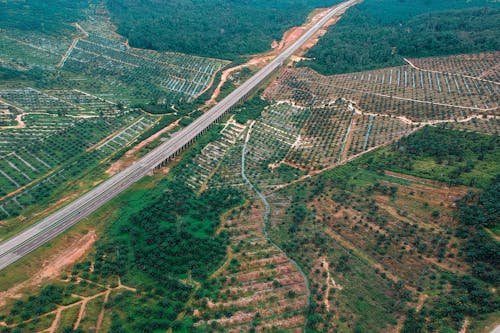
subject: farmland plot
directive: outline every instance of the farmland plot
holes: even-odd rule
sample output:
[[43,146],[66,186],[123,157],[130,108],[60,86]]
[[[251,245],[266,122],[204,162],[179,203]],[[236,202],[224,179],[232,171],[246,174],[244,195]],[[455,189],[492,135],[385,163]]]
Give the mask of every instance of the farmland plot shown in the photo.
[[396,118],[374,114],[366,114],[357,109],[352,102],[340,99],[334,102],[307,106],[299,106],[286,102],[278,102],[265,109],[252,127],[252,134],[248,143],[247,162],[248,173],[263,190],[272,189],[277,185],[290,181],[307,172],[324,169],[345,161],[369,150],[392,141],[408,133],[412,130],[410,125]]
[[114,86],[154,87],[158,92],[162,91],[168,101],[191,101],[203,93],[213,82],[215,75],[228,62],[222,60],[205,58],[175,53],[161,53],[154,51],[130,48],[126,40],[114,32],[114,28],[106,15],[90,15],[87,21],[75,25],[83,35],[75,40],[63,54],[58,66],[74,72],[83,72],[93,76],[98,75]]
[[43,92],[31,88],[0,90],[0,96],[9,109],[16,113],[15,122],[2,128],[0,132],[0,216],[4,218],[16,216],[23,210],[42,198],[46,198],[63,183],[69,181],[84,170],[110,155],[130,142],[153,124],[155,118],[143,115],[137,111],[121,111],[113,104],[80,91],[70,90],[47,91]]
[[[37,332],[45,330],[53,332],[66,332],[69,326],[87,332],[95,332],[103,329],[105,318],[110,315],[111,310],[107,307],[108,303],[120,298],[124,294],[130,297],[136,298],[136,289],[122,284],[118,277],[113,277],[119,282],[113,281],[109,284],[102,284],[79,277],[73,275],[73,280],[67,279],[56,279],[46,290],[55,290],[63,296],[59,298],[48,298],[49,301],[39,301],[34,295],[18,300],[15,306],[24,310],[33,308],[34,299],[45,305],[27,315],[28,311],[23,312],[23,316],[12,316],[8,324],[4,322],[0,325],[5,329],[16,329],[25,332]],[[80,262],[77,266],[83,266]]]
[[351,102],[339,99],[335,102],[324,106],[311,108],[311,114],[301,131],[299,140],[292,148],[285,161],[306,170],[311,169],[322,169],[372,148],[391,141],[409,132],[410,127],[399,120],[388,117],[381,117],[364,114],[353,106]]
[[[283,193],[274,193],[268,197],[272,212],[269,232],[273,239],[279,243],[288,254],[298,262],[305,271],[309,280],[312,301],[314,305],[311,309],[316,315],[327,319],[309,321],[308,326],[318,331],[329,332],[347,331],[355,323],[364,325],[374,331],[389,331],[389,327],[394,325],[397,317],[401,312],[394,300],[399,296],[391,281],[377,274],[365,259],[342,242],[332,237],[321,229],[322,224],[318,220],[313,222],[309,207],[305,208],[307,213],[300,219],[298,206],[302,206],[292,197],[296,196],[291,192]],[[344,259],[349,262],[349,268],[345,269],[340,266]],[[327,202],[321,202],[319,209],[329,207]]]
[[[401,146],[395,145],[369,154],[357,162],[350,163],[267,195],[271,213],[269,233],[279,246],[305,269],[310,281],[312,298],[316,304],[312,312],[322,318],[310,324],[315,330],[325,332],[351,331],[353,327],[360,331],[393,331],[402,326],[409,308],[416,312],[431,313],[427,321],[435,328],[458,331],[465,320],[447,320],[457,312],[440,311],[456,295],[462,296],[468,293],[448,277],[460,277],[471,273],[471,260],[462,254],[464,239],[456,231],[461,227],[457,222],[457,201],[473,189],[465,186],[451,186],[432,177],[421,178],[410,174],[411,167],[404,172],[381,170],[373,156],[385,159],[388,151],[405,151]],[[471,154],[470,160],[493,163],[496,149],[492,146],[486,155]],[[474,125],[484,130],[486,121],[477,119],[469,122],[445,124],[450,127]],[[486,163],[477,169],[496,173]],[[431,163],[427,158],[419,166],[428,168]],[[473,177],[478,178],[485,175],[475,170]],[[391,160],[384,168],[398,164]],[[439,130],[427,128],[428,134]],[[476,141],[479,135],[468,135]],[[462,144],[453,140],[452,146]],[[486,307],[484,312],[495,311]],[[428,136],[418,132],[413,135]]]
[[224,62],[215,60],[177,54],[158,54],[136,49],[128,49],[122,44],[101,37],[97,38],[88,38],[77,41],[62,67],[75,71],[81,70],[90,73],[94,72],[107,76],[113,76],[125,83],[132,83],[136,81],[147,83],[152,83],[159,88],[168,91],[174,96],[183,97],[190,100],[200,95],[210,84],[213,76],[223,67]]
[[[492,114],[498,111],[500,83],[493,81],[467,75],[419,69],[409,65],[379,70],[330,76],[323,76],[307,68],[290,69],[282,74],[280,78],[266,91],[266,96],[271,99],[278,100],[291,100],[300,105],[305,105],[313,103],[319,104],[339,98],[343,98],[353,101],[366,113],[387,114],[404,118],[416,123],[437,120],[465,119],[475,114]],[[489,68],[490,64],[486,62],[485,67],[496,73],[499,67]],[[493,57],[498,63],[498,56]],[[492,57],[484,57],[488,60]]]
[[243,207],[232,211],[224,221],[224,230],[230,233],[231,245],[228,249],[229,255],[226,264],[220,269],[214,273],[209,283],[203,290],[205,296],[195,308],[195,316],[200,321],[194,325],[200,328],[207,327],[222,327],[224,331],[231,332],[249,331],[252,327],[260,331],[264,330],[279,329],[289,331],[299,331],[304,324],[305,320],[304,312],[307,306],[307,296],[304,278],[297,269],[279,249],[267,241],[262,232],[262,220],[265,209],[259,204],[248,204]]
[[[199,153],[195,155],[181,174],[182,179],[191,187],[203,191],[207,189],[237,187],[248,194],[246,202],[222,215],[219,232],[228,233],[230,242],[227,248],[227,258],[225,263],[211,275],[207,283],[196,293],[192,307],[194,311],[185,313],[192,317],[198,330],[204,332],[216,327],[228,332],[248,331],[253,328],[259,331],[277,329],[288,331],[300,331],[305,322],[305,311],[307,307],[307,289],[304,278],[297,268],[280,249],[268,241],[263,231],[265,209],[261,202],[249,190],[248,186],[241,177],[241,144],[249,126],[238,125],[231,118],[225,125],[219,138],[205,146]],[[281,109],[287,110],[289,105],[282,105]]]
[[116,113],[116,104],[103,99],[78,90],[54,90],[42,92],[33,88],[23,88],[21,89],[6,89],[0,90],[0,98],[11,103],[11,109],[16,108],[26,114],[31,114],[40,113],[66,115],[81,118],[103,115],[112,116]]
[[[36,67],[53,70],[61,67],[65,78],[73,79],[80,89],[106,96],[117,101],[153,101],[163,103],[189,102],[197,98],[214,83],[216,73],[230,62],[227,61],[168,52],[162,53],[147,50],[130,48],[125,38],[117,34],[107,15],[102,15],[103,8],[88,10],[88,17],[86,21],[73,24],[75,32],[64,35],[47,35],[35,32],[10,31],[0,30],[0,66],[24,70]],[[45,83],[52,86],[55,82]]]
[[[379,314],[386,313],[379,308],[392,309],[390,295],[396,293],[389,282],[373,273],[372,269],[364,264],[356,270],[356,275],[341,274],[342,286],[330,281],[339,281],[339,276],[322,263],[334,262],[346,249],[336,244],[335,253],[320,257],[312,246],[306,257],[315,256],[314,263],[306,265],[308,275],[314,283],[306,285],[303,275],[288,257],[269,241],[263,231],[264,225],[265,207],[254,195],[249,194],[248,201],[241,207],[237,207],[222,217],[220,231],[229,233],[231,242],[226,263],[212,275],[210,281],[200,289],[193,304],[193,318],[198,329],[205,330],[219,328],[229,332],[248,331],[253,328],[259,331],[269,330],[300,331],[306,323],[306,310],[308,306],[309,288],[313,293],[313,300],[319,304],[330,301],[329,311],[339,317],[352,311],[344,304],[354,290],[359,297],[368,290],[377,300],[359,300],[356,304],[361,303]],[[277,166],[269,169],[268,165],[284,159],[301,131],[306,125],[314,111],[286,103],[279,103],[263,111],[261,118],[246,127],[251,131],[247,141],[246,172],[251,181],[263,188],[284,180],[282,173],[290,170]],[[236,186],[248,193],[248,187],[241,179],[241,149],[237,146],[222,157],[223,162],[212,177],[205,181],[208,188],[230,186]],[[270,205],[270,229],[279,228],[288,223],[288,218],[292,211],[292,197],[272,194],[268,198]],[[193,161],[200,161],[208,156],[208,144]],[[397,320],[390,315],[386,321],[379,322],[376,327],[391,325]],[[335,288],[348,288],[348,292],[339,296],[335,303]],[[336,107],[353,114],[347,102],[343,101]],[[323,286],[326,280],[331,296],[325,298]],[[332,277],[315,273],[317,269],[326,270]],[[367,276],[373,278],[373,282],[361,281]],[[355,289],[357,283],[365,287]],[[273,160],[273,154],[277,154],[278,158]],[[319,241],[324,238],[314,235]],[[354,320],[349,316],[348,321]]]
[[247,145],[246,163],[248,176],[252,179],[263,189],[284,182],[279,168],[283,160],[287,155],[292,147],[299,140],[299,133],[309,114],[308,110],[303,108],[297,107],[287,103],[283,103],[272,106],[264,111],[261,116],[255,123],[252,128],[252,134]]
[[196,190],[202,189],[214,174],[225,156],[234,146],[246,127],[239,124],[232,120],[229,120],[220,133],[220,138],[213,141],[204,147],[200,153],[196,156],[188,167],[190,171],[186,176],[187,177],[186,182],[190,187]]
[[35,67],[52,68],[58,61],[60,56],[71,43],[71,36],[51,36],[33,32],[28,33],[24,31],[19,31],[13,29],[9,30],[0,30],[0,57],[3,61],[0,62],[7,66],[19,69],[27,69],[31,67]]
[[19,113],[20,115],[20,110],[11,105],[5,103],[0,100],[0,128],[3,127],[13,126],[17,124],[16,117]]
[[453,56],[410,59],[408,60],[415,66],[424,70],[435,71],[446,73],[454,73],[466,75],[493,81],[500,82],[499,72],[498,68],[500,64],[499,60],[500,56],[500,52],[493,52],[491,53],[470,54]]

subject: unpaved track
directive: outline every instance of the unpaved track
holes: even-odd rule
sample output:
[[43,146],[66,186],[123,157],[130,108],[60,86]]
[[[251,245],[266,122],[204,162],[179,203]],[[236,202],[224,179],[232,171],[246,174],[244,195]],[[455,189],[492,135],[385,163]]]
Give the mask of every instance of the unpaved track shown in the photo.
[[[99,284],[95,284],[105,289],[104,291],[95,294],[90,296],[86,296],[74,295],[80,298],[80,300],[76,302],[72,303],[68,305],[62,305],[58,306],[55,310],[45,313],[37,317],[25,321],[22,323],[27,323],[31,322],[35,319],[45,317],[50,315],[55,314],[55,317],[50,327],[46,331],[51,332],[55,332],[59,327],[62,312],[67,309],[79,306],[80,308],[79,313],[77,319],[74,324],[73,329],[76,330],[79,326],[82,320],[85,316],[86,305],[90,301],[98,298],[104,296],[103,304],[103,308],[99,315],[96,319],[98,326],[102,324],[101,313],[103,317],[104,305],[108,302],[109,295],[112,291],[121,290],[121,289],[128,290],[133,292],[137,292],[136,289],[122,284],[118,277],[118,284],[116,287],[104,286]],[[21,323],[17,323],[12,325],[8,325],[1,321],[0,326],[8,327],[13,328]]]
[[39,285],[44,281],[55,278],[62,272],[65,267],[74,263],[85,255],[90,250],[97,239],[97,235],[93,229],[79,239],[72,241],[72,245],[68,247],[63,251],[48,259],[46,264],[28,280],[16,285],[9,289],[0,292],[0,307],[4,306],[9,298],[17,298],[21,296],[23,289],[28,289]]
[[333,17],[357,2],[357,0],[350,0],[340,4],[333,9],[306,32],[293,44],[287,48],[272,61],[221,101],[189,125],[173,135],[169,140],[165,142],[128,168],[113,176],[65,207],[13,237],[0,244],[0,269],[3,269],[18,260],[47,243],[86,217],[90,215],[168,160],[172,158],[180,151],[193,142],[208,129],[211,125],[222,117],[232,108],[247,97],[273,74],[282,67],[289,58],[326,23]]
[[[252,128],[256,121],[253,121],[249,127],[245,140],[242,151],[241,160],[241,175],[244,180],[257,195],[264,205],[265,209],[264,219],[263,224],[263,233],[266,240],[273,245],[293,264],[303,277],[306,289],[307,295],[307,309],[310,305],[311,292],[310,290],[309,281],[306,275],[300,266],[292,259],[287,256],[286,252],[281,249],[268,235],[267,227],[269,223],[270,211],[270,207],[269,203],[266,198],[248,178],[245,172],[245,166],[247,145],[251,134]],[[304,331],[306,330],[307,324],[307,316],[304,323]]]

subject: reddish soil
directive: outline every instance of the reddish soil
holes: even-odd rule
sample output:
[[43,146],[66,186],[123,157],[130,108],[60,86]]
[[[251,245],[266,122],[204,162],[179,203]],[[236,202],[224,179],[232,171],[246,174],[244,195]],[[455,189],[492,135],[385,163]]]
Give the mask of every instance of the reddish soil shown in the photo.
[[0,126],[0,129],[16,129],[25,128],[26,126],[24,122],[23,118],[25,114],[23,112],[22,114],[18,114],[15,119],[17,121],[17,125],[11,126]]
[[154,134],[148,138],[142,141],[126,152],[124,156],[115,162],[111,164],[111,166],[106,170],[106,174],[113,175],[133,164],[138,158],[134,156],[137,152],[148,144],[158,139],[162,135],[167,132],[171,130],[178,125],[180,119]]
[[258,56],[249,60],[247,63],[227,69],[227,70],[223,71],[220,82],[214,91],[211,97],[204,105],[208,106],[216,104],[216,100],[220,93],[221,89],[226,82],[231,74],[232,73],[247,67],[262,67],[275,56],[266,55],[268,56]]
[[0,307],[5,305],[9,298],[18,298],[22,296],[22,290],[40,286],[42,282],[58,277],[66,267],[74,263],[83,257],[88,253],[97,239],[97,235],[93,229],[79,238],[69,242],[69,246],[62,251],[47,259],[43,267],[28,280],[17,285],[5,291],[0,292]]
[[[232,308],[232,313],[225,317],[205,320],[209,324],[215,322],[224,327],[224,331],[248,331],[253,320],[258,312],[261,318],[261,322],[256,329],[260,331],[265,327],[275,326],[280,329],[300,327],[304,322],[303,316],[292,313],[296,310],[302,311],[307,307],[306,286],[302,275],[288,258],[276,247],[267,241],[263,234],[262,224],[264,211],[262,205],[246,203],[223,218],[224,230],[229,233],[234,248],[226,262],[213,276],[224,281],[215,298],[206,299],[206,305],[197,310],[197,315],[211,317],[214,311],[225,308]],[[227,265],[233,260],[237,260],[238,266]]]
[[[301,26],[293,27],[285,32],[280,42],[274,40],[271,45],[271,51],[266,53],[257,55],[244,64],[231,68],[230,68],[223,72],[220,82],[211,97],[209,101],[206,102],[206,106],[216,104],[216,98],[219,96],[221,88],[227,80],[231,73],[246,67],[261,67],[278,55],[283,49],[292,44],[309,28],[326,15],[326,13],[332,8],[323,8],[321,9],[317,9],[310,15],[305,24]],[[326,25],[306,43],[302,47],[297,54],[299,57],[307,52],[311,48],[316,45],[320,38],[326,33],[328,28],[339,20],[339,17],[334,17],[332,20],[328,21]],[[345,13],[345,10],[340,13]]]

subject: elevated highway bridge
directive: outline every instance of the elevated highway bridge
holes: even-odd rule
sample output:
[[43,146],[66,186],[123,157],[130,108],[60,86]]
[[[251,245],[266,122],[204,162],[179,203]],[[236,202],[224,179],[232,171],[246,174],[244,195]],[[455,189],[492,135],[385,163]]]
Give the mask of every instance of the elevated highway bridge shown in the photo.
[[168,140],[129,167],[108,179],[66,206],[16,235],[0,244],[0,270],[1,270],[53,239],[78,222],[91,214],[163,163],[169,160],[207,130],[213,123],[218,121],[226,112],[246,98],[272,74],[282,66],[290,56],[294,53],[324,25],[334,16],[346,8],[354,4],[357,0],[351,0],[342,3],[333,8],[320,20],[307,31],[295,42],[287,48],[272,61],[216,105],[189,125],[171,136]]

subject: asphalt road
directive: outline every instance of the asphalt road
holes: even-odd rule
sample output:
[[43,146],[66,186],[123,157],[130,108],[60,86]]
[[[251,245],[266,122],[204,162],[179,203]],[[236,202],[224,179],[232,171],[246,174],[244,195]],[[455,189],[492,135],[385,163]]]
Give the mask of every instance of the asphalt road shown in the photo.
[[176,133],[172,137],[131,166],[107,180],[69,204],[36,224],[0,244],[0,271],[6,267],[56,237],[75,224],[92,213],[157,167],[195,139],[205,130],[262,83],[310,38],[331,18],[340,11],[358,0],[351,0],[341,4],[334,8],[294,43],[286,49],[271,62],[253,76],[216,105],[185,128]]

